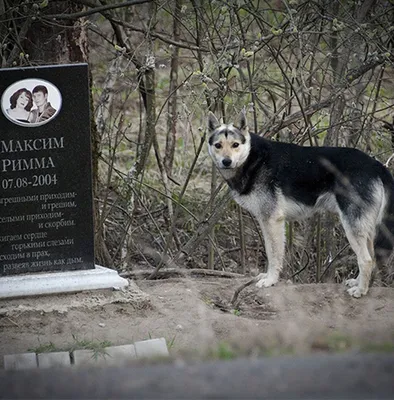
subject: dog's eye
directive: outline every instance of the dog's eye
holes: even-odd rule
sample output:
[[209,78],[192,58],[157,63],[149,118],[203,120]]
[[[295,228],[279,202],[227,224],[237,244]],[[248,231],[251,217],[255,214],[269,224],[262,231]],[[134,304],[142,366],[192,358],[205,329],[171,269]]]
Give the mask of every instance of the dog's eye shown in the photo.
[[222,147],[223,146],[219,143],[216,143],[215,146],[217,149],[221,149]]
[[232,144],[232,147],[235,148],[239,147],[239,143],[236,142]]

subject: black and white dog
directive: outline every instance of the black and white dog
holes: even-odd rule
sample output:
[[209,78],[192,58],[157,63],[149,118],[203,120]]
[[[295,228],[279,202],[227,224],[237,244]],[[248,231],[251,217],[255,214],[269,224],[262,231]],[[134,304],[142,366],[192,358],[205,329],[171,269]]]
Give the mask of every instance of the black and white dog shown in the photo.
[[256,217],[263,232],[268,263],[267,273],[260,274],[256,285],[261,288],[277,284],[283,264],[285,241],[285,220],[299,219],[307,217],[318,211],[330,211],[338,214],[349,242],[357,257],[359,272],[358,278],[346,280],[349,294],[356,298],[367,294],[373,269],[376,263],[383,263],[391,253],[393,246],[392,233],[394,233],[394,180],[388,170],[380,163],[357,149],[333,147],[304,147],[293,144],[277,142],[265,139],[248,131],[245,113],[241,112],[237,125],[221,124],[213,113],[209,113],[208,119],[209,141],[209,152],[215,164],[228,184],[237,203]]

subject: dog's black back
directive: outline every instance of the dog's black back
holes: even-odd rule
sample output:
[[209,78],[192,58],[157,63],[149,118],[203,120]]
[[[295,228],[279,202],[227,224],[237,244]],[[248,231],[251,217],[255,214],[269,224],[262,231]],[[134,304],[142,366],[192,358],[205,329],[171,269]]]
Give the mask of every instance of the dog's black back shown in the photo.
[[279,186],[285,195],[306,205],[313,206],[320,195],[327,191],[336,193],[339,197],[346,196],[347,184],[351,184],[363,201],[368,202],[371,194],[366,190],[369,183],[380,178],[388,189],[394,187],[394,181],[387,169],[378,161],[359,150],[351,148],[327,147],[304,147],[293,144],[272,141],[251,133],[251,150],[247,160],[240,169],[236,179],[230,180],[230,186],[242,194],[246,194],[252,190],[256,179],[263,177],[265,186],[273,191]]

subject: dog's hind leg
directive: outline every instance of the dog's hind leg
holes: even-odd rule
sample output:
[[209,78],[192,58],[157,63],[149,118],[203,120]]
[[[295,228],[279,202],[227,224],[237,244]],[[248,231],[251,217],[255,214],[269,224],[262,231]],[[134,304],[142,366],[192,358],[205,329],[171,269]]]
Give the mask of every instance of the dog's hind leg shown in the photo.
[[267,273],[263,273],[256,277],[260,280],[256,284],[257,287],[268,287],[277,283],[279,279],[279,275],[282,269],[285,246],[285,240],[284,217],[276,217],[274,218],[270,218],[266,220],[258,218],[259,224],[263,233],[265,244],[265,248],[268,261]]
[[355,279],[346,280],[346,285],[350,286],[348,293],[352,296],[357,298],[367,294],[371,277],[371,275],[375,265],[372,236],[367,234],[358,234],[347,225],[344,224],[346,235],[350,244],[356,255],[359,268],[359,276]]
[[[375,258],[374,245],[374,241],[372,238],[368,238],[367,240],[367,244],[368,250],[372,260],[374,261],[373,267],[374,269],[375,263]],[[359,285],[359,282],[360,274],[354,279],[348,279],[345,281],[345,285],[350,287],[351,288]]]

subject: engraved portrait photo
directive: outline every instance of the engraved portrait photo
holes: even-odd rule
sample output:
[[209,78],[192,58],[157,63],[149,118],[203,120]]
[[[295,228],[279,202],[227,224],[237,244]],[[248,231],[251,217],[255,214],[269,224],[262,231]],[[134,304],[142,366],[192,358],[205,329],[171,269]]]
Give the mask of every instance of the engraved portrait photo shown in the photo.
[[62,100],[60,92],[55,85],[45,80],[37,79],[26,79],[15,82],[11,85],[2,93],[1,100],[1,108],[4,116],[12,122],[18,125],[30,127],[40,126],[47,123],[56,117],[61,108]]

